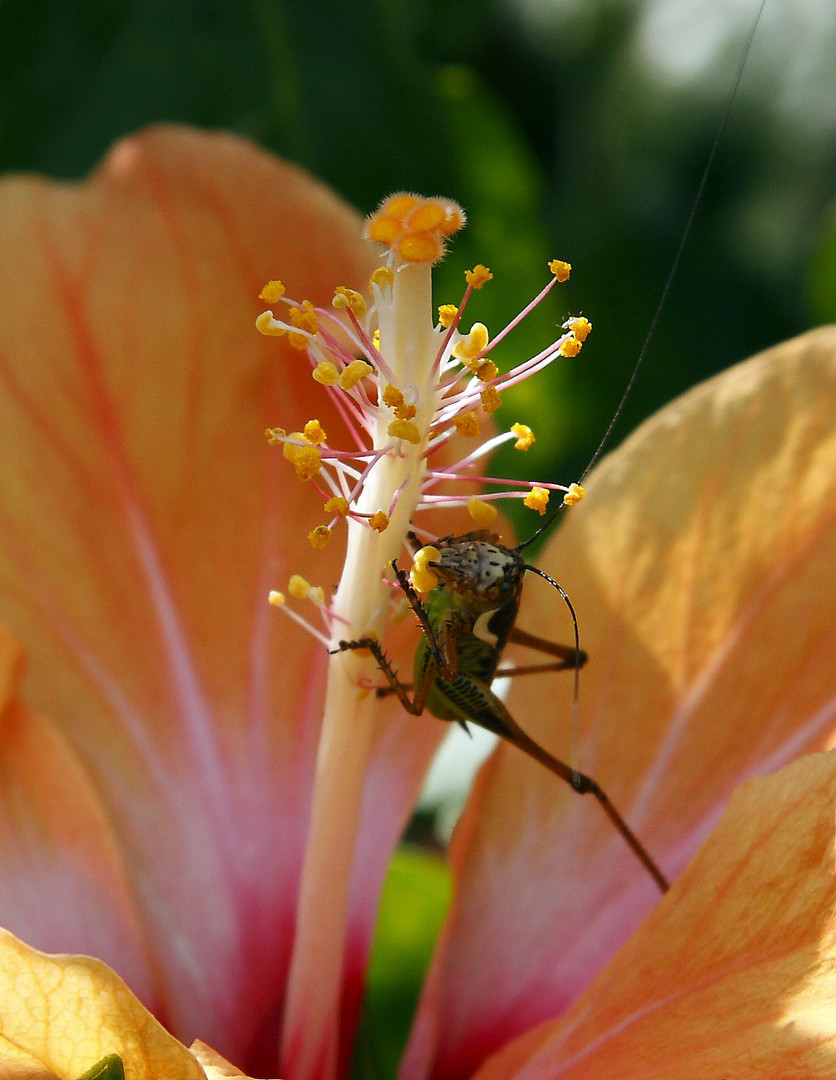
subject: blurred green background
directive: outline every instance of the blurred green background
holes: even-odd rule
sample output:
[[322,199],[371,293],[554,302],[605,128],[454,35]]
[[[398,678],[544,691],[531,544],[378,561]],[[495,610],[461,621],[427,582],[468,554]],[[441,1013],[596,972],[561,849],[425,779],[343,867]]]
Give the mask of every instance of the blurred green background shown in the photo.
[[[551,370],[550,392],[521,390],[499,419],[528,421],[539,436],[531,455],[497,462],[496,471],[569,482],[580,474],[607,425],[648,330],[697,188],[757,6],[757,0],[375,0],[350,4],[303,0],[45,0],[0,2],[0,170],[34,170],[65,178],[83,177],[117,137],[154,121],[178,121],[236,131],[309,168],[365,212],[397,188],[450,195],[467,207],[471,223],[442,271],[439,299],[458,300],[462,268],[482,260],[493,268],[496,281],[474,300],[472,313],[497,331],[545,282],[548,257],[573,262],[573,278],[504,348],[508,362],[542,347],[569,311],[591,317],[596,330],[579,359]],[[614,442],[651,411],[699,379],[818,322],[836,318],[836,234],[833,199],[836,170],[836,24],[831,0],[769,0],[682,266],[675,280],[643,371]],[[446,893],[444,876],[423,857],[395,865],[372,975],[376,994],[363,1040],[357,1075],[389,1075]]]

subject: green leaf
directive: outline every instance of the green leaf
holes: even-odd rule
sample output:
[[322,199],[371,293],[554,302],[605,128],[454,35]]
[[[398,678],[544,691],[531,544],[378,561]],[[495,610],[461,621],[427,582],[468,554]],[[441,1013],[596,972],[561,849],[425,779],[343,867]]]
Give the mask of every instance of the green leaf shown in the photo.
[[104,1057],[80,1076],[78,1080],[124,1080],[125,1075],[123,1062],[120,1056],[114,1053]]
[[449,872],[440,858],[412,849],[402,848],[393,858],[384,888],[351,1075],[354,1080],[381,1080],[395,1075],[436,938],[448,906],[451,890]]

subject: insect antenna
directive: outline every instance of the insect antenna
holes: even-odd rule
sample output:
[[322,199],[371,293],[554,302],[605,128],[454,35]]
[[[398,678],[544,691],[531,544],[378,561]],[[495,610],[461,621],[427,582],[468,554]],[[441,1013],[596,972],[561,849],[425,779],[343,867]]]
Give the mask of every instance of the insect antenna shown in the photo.
[[[578,481],[581,485],[599,459],[608,444],[629,399],[653,339],[693,230],[694,224],[717,153],[730,117],[755,35],[767,0],[761,0],[758,9],[747,36],[713,142],[700,178],[687,220],[647,332],[630,376],[614,413],[598,445]],[[521,551],[536,541],[546,533],[565,508],[566,504],[562,502],[532,535],[518,544],[515,550]]]
[[574,607],[568,594],[559,583],[544,571],[530,564],[525,564],[523,569],[542,578],[558,591],[568,610],[573,624],[575,658],[574,665],[574,681],[571,734],[571,765],[573,776],[573,786],[577,787],[580,780],[580,772],[577,751],[579,723],[579,686],[581,663],[580,639],[578,621]]

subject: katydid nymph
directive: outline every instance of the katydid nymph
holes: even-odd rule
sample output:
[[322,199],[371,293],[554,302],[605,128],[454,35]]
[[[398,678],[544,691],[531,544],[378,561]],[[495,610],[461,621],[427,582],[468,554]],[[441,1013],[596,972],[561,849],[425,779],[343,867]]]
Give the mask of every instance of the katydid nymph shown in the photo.
[[[396,579],[418,618],[423,633],[416,650],[412,698],[377,642],[373,637],[340,642],[340,650],[369,649],[405,710],[418,717],[426,710],[438,719],[457,722],[466,730],[469,721],[496,734],[541,763],[580,794],[593,794],[629,847],[662,891],[668,888],[667,879],[596,781],[549,753],[521,728],[491,687],[506,644],[526,646],[556,658],[552,662],[508,669],[502,675],[517,675],[573,669],[576,677],[587,657],[580,649],[577,618],[568,595],[552,577],[524,560],[520,552],[534,537],[512,549],[501,544],[497,535],[482,529],[459,536],[447,536],[420,551],[429,555],[420,562],[439,581],[422,602],[405,571],[393,563]],[[575,643],[568,647],[525,632],[515,625],[526,571],[544,579],[559,592],[571,614]]]
[[[650,853],[611,802],[598,782],[575,767],[557,758],[527,734],[490,686],[497,674],[519,676],[541,671],[574,670],[576,712],[579,673],[587,658],[580,646],[579,624],[571,600],[556,580],[524,559],[522,551],[551,527],[560,512],[556,511],[533,535],[515,547],[503,545],[497,535],[484,529],[460,535],[448,535],[423,548],[412,533],[410,539],[423,575],[431,574],[431,584],[419,586],[427,594],[423,602],[410,576],[393,561],[394,580],[416,615],[422,634],[416,650],[412,684],[402,682],[377,639],[370,635],[339,641],[338,651],[366,649],[372,654],[387,684],[377,689],[378,697],[394,693],[407,712],[418,717],[426,711],[437,718],[467,728],[470,722],[489,730],[539,762],[580,794],[593,794],[625,842],[661,891],[667,891],[668,881]],[[562,646],[516,627],[525,573],[540,576],[558,591],[570,613],[575,643]],[[581,479],[581,483],[602,453],[635,382],[679,263],[727,119],[757,25],[756,19],[744,48],[737,75],[681,241],[649,331],[617,411]],[[498,671],[504,648],[509,644],[531,648],[553,658],[548,662]]]

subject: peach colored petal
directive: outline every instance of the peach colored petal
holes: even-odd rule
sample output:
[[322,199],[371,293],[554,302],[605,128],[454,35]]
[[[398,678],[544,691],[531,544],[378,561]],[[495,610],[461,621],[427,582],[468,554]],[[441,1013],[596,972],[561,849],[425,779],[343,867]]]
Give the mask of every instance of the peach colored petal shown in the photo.
[[640,1077],[644,1080],[722,1080],[727,1077],[784,1080],[833,1076],[836,1071],[836,883],[834,849],[836,818],[836,752],[806,756],[771,776],[748,782],[735,792],[719,825],[677,884],[615,960],[562,1020],[541,1025],[503,1049],[477,1073],[479,1080]]
[[[337,577],[341,545],[313,554],[304,537],[321,519],[320,499],[262,438],[267,424],[304,422],[315,410],[326,429],[335,422],[299,354],[253,330],[263,282],[282,273],[292,293],[325,303],[337,283],[362,287],[375,256],[359,243],[359,218],[303,173],[230,136],[161,127],[120,142],[89,181],[73,186],[20,177],[0,183],[0,248],[6,253],[0,307],[0,613],[30,653],[27,699],[58,730],[81,762],[109,815],[149,950],[148,969],[138,975],[168,1027],[187,1040],[200,1033],[241,1065],[260,1074],[274,1069],[278,1023],[293,929],[321,705],[325,653],[264,601],[295,570],[330,589]],[[406,811],[412,788],[392,786],[383,762],[396,752],[411,775],[423,766],[425,736],[415,725],[376,745],[367,795],[367,834],[353,883],[350,939],[346,949],[347,1011],[356,1010],[358,976],[383,868]],[[14,911],[1,912],[25,932],[28,918],[23,885]],[[57,924],[78,917],[62,909]],[[94,933],[88,951],[105,946]],[[341,960],[329,957],[340,981]]]
[[201,1066],[209,1080],[253,1080],[244,1074],[228,1061],[211,1048],[198,1039],[190,1045],[189,1049]]
[[0,1060],[13,1057],[12,1050],[22,1050],[17,1066],[29,1065],[31,1071],[18,1071],[19,1076],[51,1075],[35,1071],[37,1062],[63,1080],[77,1077],[110,1053],[121,1056],[129,1080],[201,1080],[203,1073],[195,1058],[144,1009],[122,981],[101,962],[88,957],[63,955],[49,956],[34,950],[5,931],[0,931],[0,1036]]
[[[836,562],[836,440],[832,404],[836,397],[836,331],[824,329],[769,351],[694,390],[649,421],[589,477],[587,499],[573,510],[539,563],[568,589],[578,611],[582,643],[591,656],[580,683],[580,763],[604,788],[671,877],[679,874],[718,819],[733,787],[751,775],[773,771],[802,752],[828,745],[836,718],[831,665],[836,649],[836,586],[830,569]],[[503,748],[482,774],[453,848],[458,894],[429,978],[402,1076],[468,1076],[486,1055],[514,1035],[566,1010],[653,907],[658,894],[592,799],[582,799],[511,748]],[[571,678],[540,676],[515,681],[510,710],[530,733],[567,760],[570,755]],[[565,611],[545,585],[530,583],[519,624],[533,632],[569,640]]]
[[[154,999],[140,922],[127,881],[123,861],[105,810],[75,755],[60,734],[18,699],[22,663],[21,651],[11,635],[0,625],[0,848],[3,857],[0,878],[0,909],[13,917],[9,929],[25,923],[48,948],[83,948],[95,939],[103,960],[118,963],[140,993],[150,1000]],[[74,919],[56,919],[56,910],[75,912]]]

